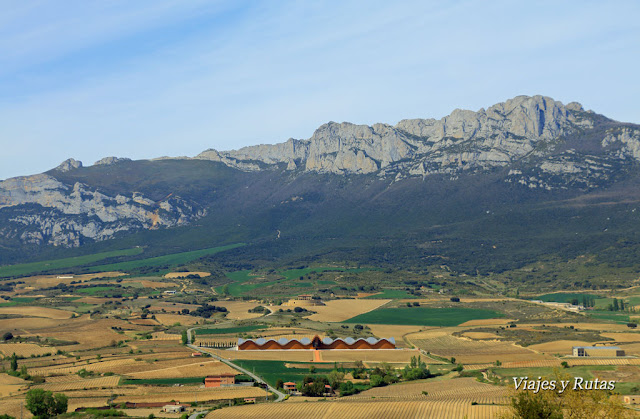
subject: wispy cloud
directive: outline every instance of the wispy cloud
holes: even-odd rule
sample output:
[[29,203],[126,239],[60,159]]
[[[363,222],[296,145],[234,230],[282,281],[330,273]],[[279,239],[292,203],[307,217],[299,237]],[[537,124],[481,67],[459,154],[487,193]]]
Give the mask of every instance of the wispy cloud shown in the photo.
[[547,94],[566,101],[576,100],[617,119],[639,120],[637,69],[640,33],[637,3],[608,4],[577,2],[522,4],[511,2],[342,2],[135,1],[77,2],[10,3],[0,17],[0,143],[9,151],[0,155],[0,178],[46,170],[70,155],[90,163],[108,154],[144,158],[166,155],[192,155],[210,147],[222,149],[310,136],[315,127],[329,120],[363,123],[390,122],[411,117],[441,117],[456,107],[477,109],[518,94]]

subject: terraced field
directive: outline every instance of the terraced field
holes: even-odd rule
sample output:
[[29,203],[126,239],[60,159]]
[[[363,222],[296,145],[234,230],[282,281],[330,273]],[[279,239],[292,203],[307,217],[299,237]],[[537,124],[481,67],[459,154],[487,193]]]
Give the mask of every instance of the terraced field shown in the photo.
[[450,335],[446,332],[421,332],[414,334],[408,335],[407,339],[418,348],[446,358],[455,357],[458,362],[465,363],[479,363],[501,361],[520,361],[536,359],[548,359],[548,356],[543,355],[508,342],[488,341],[478,341],[455,337]]
[[207,419],[220,418],[234,419],[276,417],[282,419],[297,419],[301,417],[316,418],[384,419],[391,418],[475,418],[488,418],[495,417],[507,410],[504,406],[484,405],[472,405],[467,402],[454,400],[442,401],[390,401],[370,400],[366,402],[316,402],[284,403],[261,405],[250,405],[227,408],[215,411],[206,416]]
[[41,356],[47,354],[54,354],[58,350],[54,347],[49,347],[41,346],[36,344],[24,343],[4,343],[0,345],[0,351],[5,357],[9,357],[14,353],[18,356],[27,358],[33,355],[36,356]]
[[41,388],[48,391],[57,392],[72,390],[79,390],[95,388],[110,388],[118,386],[120,380],[120,376],[109,376],[103,377],[84,379],[78,377],[73,381],[53,383],[48,383],[32,386],[35,388]]
[[118,396],[115,400],[116,403],[131,402],[137,403],[146,402],[169,402],[173,400],[184,403],[193,402],[197,399],[199,402],[249,397],[263,397],[266,395],[265,390],[257,387],[206,388],[191,387],[144,387],[144,394],[127,394]]
[[15,314],[23,316],[34,317],[40,317],[54,319],[67,319],[71,318],[73,313],[69,311],[61,310],[50,308],[34,306],[14,306],[12,307],[0,307],[0,314]]
[[[498,404],[507,403],[508,391],[507,387],[500,387],[488,384],[478,382],[473,378],[452,378],[454,379],[432,380],[422,380],[419,382],[402,383],[394,385],[374,388],[363,392],[357,395],[347,397],[339,400],[352,400],[378,398],[394,399],[394,401],[407,400],[427,400],[431,401],[436,400],[442,401],[452,399],[468,402],[489,403],[494,403]],[[423,395],[423,391],[428,392],[427,396]]]
[[217,374],[226,373],[236,373],[236,371],[220,361],[204,361],[202,362],[189,364],[187,365],[164,368],[141,372],[134,373],[130,373],[131,378],[138,379],[152,379],[171,378],[194,377],[200,377]]

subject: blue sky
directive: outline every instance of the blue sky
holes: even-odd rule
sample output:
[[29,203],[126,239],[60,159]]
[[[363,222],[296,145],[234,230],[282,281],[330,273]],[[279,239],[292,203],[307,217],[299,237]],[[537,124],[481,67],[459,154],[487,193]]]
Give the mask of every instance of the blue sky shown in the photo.
[[330,120],[369,124],[380,122],[394,124],[405,118],[445,116],[456,108],[476,110],[520,94],[544,94],[566,103],[574,101],[617,120],[640,123],[640,19],[640,2],[563,1],[537,2],[493,1],[404,1],[201,1],[197,0],[105,1],[0,1],[0,179],[46,171],[72,156],[88,165],[105,156],[124,156],[136,159],[197,154],[207,148],[224,149],[310,137],[317,126]]

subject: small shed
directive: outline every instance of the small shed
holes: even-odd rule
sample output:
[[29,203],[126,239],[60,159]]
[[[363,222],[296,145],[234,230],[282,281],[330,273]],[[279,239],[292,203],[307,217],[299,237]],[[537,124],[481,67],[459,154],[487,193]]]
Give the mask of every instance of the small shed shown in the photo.
[[163,412],[170,413],[179,413],[185,411],[184,406],[180,405],[165,405],[162,410]]

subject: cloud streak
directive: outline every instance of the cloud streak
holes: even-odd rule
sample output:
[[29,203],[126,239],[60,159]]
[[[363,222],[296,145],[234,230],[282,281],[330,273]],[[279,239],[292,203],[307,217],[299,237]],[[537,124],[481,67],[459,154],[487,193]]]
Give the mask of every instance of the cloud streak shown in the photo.
[[406,2],[391,5],[387,2],[205,2],[151,1],[147,2],[78,2],[61,7],[49,2],[27,7],[17,1],[0,19],[0,141],[7,152],[0,156],[0,178],[43,171],[72,156],[89,163],[107,155],[149,158],[164,155],[193,155],[209,147],[223,149],[309,137],[317,126],[330,120],[364,123],[394,122],[407,117],[442,117],[456,107],[478,109],[519,94],[545,94],[567,102],[575,100],[616,119],[640,122],[637,75],[640,28],[634,17],[640,9],[635,3],[620,3],[616,8],[598,3],[571,2],[524,5],[511,2]]

